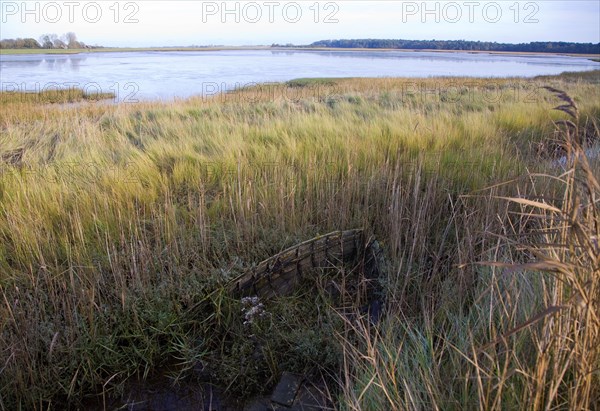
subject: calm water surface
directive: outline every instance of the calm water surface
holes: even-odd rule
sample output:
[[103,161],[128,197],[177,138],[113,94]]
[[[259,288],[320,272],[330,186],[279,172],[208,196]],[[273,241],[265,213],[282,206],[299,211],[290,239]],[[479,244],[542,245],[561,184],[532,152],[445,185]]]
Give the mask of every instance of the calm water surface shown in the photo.
[[255,83],[278,82],[305,77],[422,77],[447,76],[496,77],[516,76],[521,77],[556,74],[566,71],[586,71],[600,68],[600,64],[585,58],[561,56],[472,54],[468,53],[369,51],[310,51],[229,50],[225,51],[173,52],[84,53],[75,55],[0,55],[0,78],[1,90],[35,91],[41,89],[75,86],[92,91],[115,92],[119,101],[184,98],[194,95],[208,95]]

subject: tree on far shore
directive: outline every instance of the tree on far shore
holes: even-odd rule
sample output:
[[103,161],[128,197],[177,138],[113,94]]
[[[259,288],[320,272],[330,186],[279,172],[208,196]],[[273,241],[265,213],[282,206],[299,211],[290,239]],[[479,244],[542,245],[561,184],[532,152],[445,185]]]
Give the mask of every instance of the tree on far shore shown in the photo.
[[[515,52],[539,52],[562,53],[593,54],[600,54],[600,43],[546,42],[534,42],[517,44],[460,40],[417,40],[395,39],[342,39],[338,40],[323,40],[315,42],[307,46],[299,46],[305,47],[344,48],[389,49],[432,50],[488,51]],[[274,47],[290,47],[290,45],[281,45],[275,44]]]
[[0,40],[0,49],[37,49],[42,48],[36,39],[30,38],[18,38],[16,39],[8,39]]
[[75,49],[88,48],[83,42],[77,40],[77,35],[73,32],[68,32],[59,37],[55,34],[51,33],[40,36],[39,41],[32,38],[28,38],[6,39],[0,40],[0,49]]

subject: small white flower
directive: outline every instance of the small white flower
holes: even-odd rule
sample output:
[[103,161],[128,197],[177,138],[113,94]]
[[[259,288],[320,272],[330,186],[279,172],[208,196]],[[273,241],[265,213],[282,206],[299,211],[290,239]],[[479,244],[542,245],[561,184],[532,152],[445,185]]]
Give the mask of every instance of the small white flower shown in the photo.
[[254,320],[258,318],[262,318],[267,314],[264,308],[264,306],[260,301],[259,297],[254,296],[252,297],[246,297],[242,298],[241,302],[243,306],[241,311],[244,315],[244,325],[252,324]]

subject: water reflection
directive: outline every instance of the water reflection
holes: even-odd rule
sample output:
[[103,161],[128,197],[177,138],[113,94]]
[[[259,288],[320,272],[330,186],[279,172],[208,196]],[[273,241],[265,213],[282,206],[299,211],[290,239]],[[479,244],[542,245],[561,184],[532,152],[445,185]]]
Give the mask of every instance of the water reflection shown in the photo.
[[[594,64],[591,60],[568,56],[550,55],[546,56],[542,55],[516,55],[478,52],[462,52],[464,51],[450,52],[420,51],[411,52],[390,50],[382,51],[333,51],[297,50],[287,51],[275,50],[270,52],[275,56],[290,56],[306,54],[316,54],[325,57],[334,58],[357,59],[373,59],[394,60],[403,59],[436,62],[468,63],[513,62],[517,62],[521,64],[568,65],[580,64],[583,60],[584,65]],[[465,76],[470,75],[466,72]]]
[[[8,69],[9,68],[20,68],[25,69],[33,67],[38,66],[44,62],[44,60],[42,59],[30,60],[25,60],[21,61],[16,64],[14,62],[10,61],[5,61],[1,55],[0,58],[0,67],[4,70],[4,68]],[[4,71],[3,72],[2,74],[4,74]]]
[[84,88],[90,84],[104,92],[115,92],[121,101],[134,101],[138,99],[169,99],[201,94],[206,95],[226,91],[245,84],[269,82],[279,82],[302,77],[414,77],[449,76],[486,77],[527,77],[556,74],[566,71],[582,71],[600,68],[600,64],[584,58],[546,55],[511,55],[456,52],[349,51],[268,50],[222,50],[224,51],[92,53],[72,55],[0,55],[3,85],[10,84],[12,89],[15,84],[27,90],[42,88],[48,83],[69,84]]
[[[78,71],[80,67],[82,62],[86,60],[87,57],[82,55],[71,56],[49,55],[44,55],[43,59],[37,62],[37,64],[45,64],[48,70],[62,70],[68,67],[74,71]],[[36,61],[29,60],[27,61],[19,62],[15,62],[16,66],[20,63],[31,63]]]

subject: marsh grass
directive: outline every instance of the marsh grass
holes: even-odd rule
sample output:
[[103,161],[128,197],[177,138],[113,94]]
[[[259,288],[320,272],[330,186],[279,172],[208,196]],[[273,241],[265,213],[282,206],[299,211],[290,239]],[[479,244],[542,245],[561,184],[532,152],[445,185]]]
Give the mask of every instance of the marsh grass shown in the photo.
[[[569,95],[554,88],[548,87],[562,102],[556,109],[567,113],[572,119],[556,121],[556,127],[568,159],[560,175],[530,172],[523,178],[507,183],[516,186],[517,196],[505,197],[497,192],[498,186],[491,188],[476,198],[487,203],[487,209],[478,206],[464,223],[470,224],[493,213],[502,221],[480,238],[492,242],[465,261],[474,262],[482,258],[493,262],[476,264],[477,280],[469,284],[471,298],[466,298],[457,277],[441,281],[441,292],[433,293],[439,300],[434,304],[428,301],[432,293],[420,293],[413,306],[420,306],[421,312],[417,313],[393,305],[386,321],[378,327],[372,327],[366,319],[351,322],[345,315],[346,327],[338,335],[344,350],[344,365],[339,382],[342,389],[337,401],[342,409],[360,410],[369,409],[594,409],[600,398],[599,384],[600,298],[598,291],[600,275],[600,249],[598,245],[600,218],[598,162],[585,156],[588,140],[581,138],[580,121],[577,105]],[[474,197],[466,196],[460,201],[469,201]],[[600,135],[596,126],[595,143]]]
[[90,93],[80,89],[74,88],[66,89],[50,89],[37,92],[16,92],[6,91],[0,93],[0,105],[7,105],[17,103],[32,103],[36,104],[45,103],[51,104],[62,103],[71,103],[85,101],[96,101],[108,99],[114,99],[115,93],[102,93],[98,92]]
[[[174,103],[65,106],[24,103],[5,96],[0,119],[0,226],[0,408],[44,409],[74,404],[86,395],[119,393],[130,376],[147,376],[157,367],[177,357],[182,365],[178,379],[193,378],[196,363],[210,364],[211,380],[245,395],[268,389],[284,366],[308,372],[321,362],[342,386],[330,389],[341,409],[450,408],[518,405],[527,398],[532,379],[520,370],[536,361],[535,332],[511,334],[495,353],[473,354],[477,349],[530,318],[546,303],[552,280],[523,271],[507,275],[497,267],[483,267],[474,263],[486,260],[524,263],[523,246],[507,243],[512,230],[525,234],[529,226],[540,227],[532,218],[513,218],[514,209],[496,197],[513,197],[538,191],[553,198],[559,194],[519,178],[527,171],[541,173],[551,170],[550,160],[537,157],[536,146],[555,132],[552,122],[563,114],[549,112],[554,96],[540,88],[544,83],[568,90],[579,106],[580,121],[598,116],[598,88],[582,79],[575,82],[557,78],[540,81],[513,79],[351,79],[259,86],[208,98],[200,97]],[[324,232],[362,227],[379,239],[389,257],[389,275],[380,280],[390,312],[375,330],[334,314],[343,307],[303,292],[267,308],[278,313],[255,331],[266,342],[266,330],[272,330],[267,359],[250,368],[235,367],[239,358],[252,358],[254,345],[246,339],[239,303],[223,295],[224,284],[252,265],[296,243]],[[499,395],[492,374],[509,383]],[[300,318],[295,333],[284,333],[292,318]],[[7,161],[11,153],[21,153],[19,162]],[[578,358],[588,355],[587,347],[580,349]],[[571,404],[582,404],[579,393]],[[335,366],[347,372],[337,376]]]

